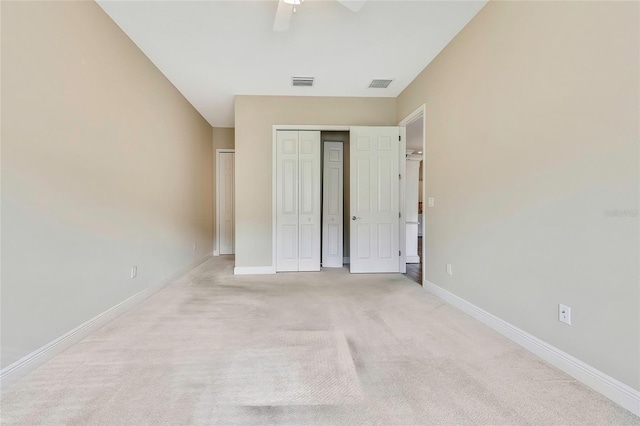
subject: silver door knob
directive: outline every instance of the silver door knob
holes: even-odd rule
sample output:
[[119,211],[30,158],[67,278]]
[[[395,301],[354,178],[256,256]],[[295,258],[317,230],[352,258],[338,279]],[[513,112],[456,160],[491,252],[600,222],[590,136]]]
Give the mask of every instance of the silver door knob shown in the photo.
[[352,220],[354,220],[354,221],[362,218],[360,217],[352,216]]

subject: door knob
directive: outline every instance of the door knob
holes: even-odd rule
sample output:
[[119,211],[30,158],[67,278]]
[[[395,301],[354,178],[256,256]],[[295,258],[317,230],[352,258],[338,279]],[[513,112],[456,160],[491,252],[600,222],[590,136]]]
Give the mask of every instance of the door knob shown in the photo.
[[352,220],[354,220],[354,221],[358,219],[361,219],[361,217],[352,216]]

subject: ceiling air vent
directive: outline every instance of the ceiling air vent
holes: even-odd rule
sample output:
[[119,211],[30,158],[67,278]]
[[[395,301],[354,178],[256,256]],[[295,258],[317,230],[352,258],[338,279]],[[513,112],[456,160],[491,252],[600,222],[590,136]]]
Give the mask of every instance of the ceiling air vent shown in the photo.
[[314,83],[314,77],[292,77],[292,85],[295,87],[312,87]]
[[393,80],[391,79],[375,79],[370,83],[369,88],[388,88],[388,87]]

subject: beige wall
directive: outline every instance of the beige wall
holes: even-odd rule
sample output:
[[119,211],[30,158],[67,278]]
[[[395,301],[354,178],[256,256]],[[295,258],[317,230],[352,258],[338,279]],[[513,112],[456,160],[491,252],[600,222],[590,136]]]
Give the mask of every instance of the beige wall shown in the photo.
[[264,96],[236,96],[235,103],[236,195],[236,267],[263,267],[272,265],[272,181],[272,126],[277,124],[322,125],[396,125],[396,101],[392,98],[281,97]]
[[[212,251],[212,162],[211,127],[94,2],[1,2],[2,76],[1,112],[2,166],[2,367],[8,365],[109,308],[187,266]],[[138,265],[138,278],[129,279],[131,265]]]
[[222,128],[214,127],[212,130],[212,138],[213,148],[214,154],[216,149],[233,149],[235,146],[235,128]]
[[[606,217],[609,209],[639,209],[639,153],[639,2],[519,2],[491,1],[398,98],[398,119],[425,102],[427,112],[426,195],[436,197],[435,209],[426,208],[426,279],[565,351],[634,388],[640,390],[639,217]],[[567,326],[557,321],[558,302],[572,306],[573,326]],[[445,275],[445,263],[453,263],[454,276]]]
[[214,251],[216,248],[217,237],[216,232],[217,232],[216,223],[216,212],[217,214],[216,205],[217,200],[216,197],[216,189],[217,191],[216,182],[217,178],[216,161],[216,149],[234,149],[235,145],[235,128],[222,128],[214,127],[212,130],[212,154],[213,174],[212,172],[213,179],[212,183],[213,193],[213,208],[212,217],[213,237]]

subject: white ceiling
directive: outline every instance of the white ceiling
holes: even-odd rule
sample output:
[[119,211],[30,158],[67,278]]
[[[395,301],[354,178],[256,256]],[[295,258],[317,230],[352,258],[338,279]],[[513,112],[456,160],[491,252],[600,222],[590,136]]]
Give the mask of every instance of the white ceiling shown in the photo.
[[[357,14],[333,0],[307,0],[294,15],[289,32],[274,32],[272,28],[277,1],[166,1],[98,0],[99,4],[107,13],[207,120],[214,127],[234,127],[234,95],[278,95],[396,97],[471,19],[487,1],[383,1],[369,0]],[[295,76],[316,76],[315,86],[311,88],[291,87],[291,77]],[[373,78],[394,78],[388,89],[369,89],[368,85]]]

